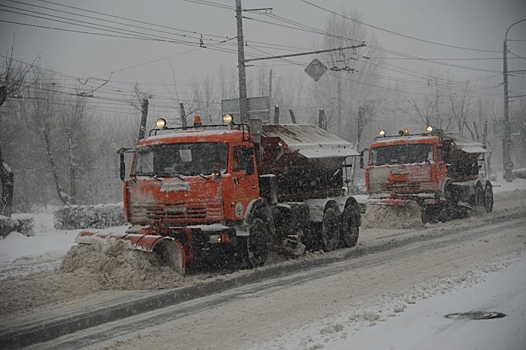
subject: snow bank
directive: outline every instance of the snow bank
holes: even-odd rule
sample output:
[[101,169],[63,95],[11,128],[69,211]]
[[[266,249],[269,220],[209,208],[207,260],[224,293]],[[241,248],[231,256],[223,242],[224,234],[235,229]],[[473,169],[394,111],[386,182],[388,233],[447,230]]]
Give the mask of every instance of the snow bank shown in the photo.
[[125,224],[125,219],[124,215],[123,202],[116,204],[81,206],[74,205],[72,206],[66,206],[56,211],[55,212],[55,228],[60,229],[82,229],[93,228],[98,229],[116,226],[120,226]]

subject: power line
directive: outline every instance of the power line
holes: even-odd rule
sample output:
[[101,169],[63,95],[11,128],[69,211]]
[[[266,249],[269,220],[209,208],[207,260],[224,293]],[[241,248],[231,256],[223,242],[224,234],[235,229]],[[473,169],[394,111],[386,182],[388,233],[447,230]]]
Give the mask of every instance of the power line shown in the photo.
[[233,6],[226,5],[213,2],[204,0],[182,0],[186,2],[200,4],[218,8],[226,9],[231,10],[235,10],[235,7]]
[[40,0],[38,1],[43,2],[76,10],[91,13],[118,19],[144,24],[156,27],[178,31],[191,34],[204,35],[211,37],[215,37],[223,39],[230,39],[232,38],[217,35],[213,34],[203,33],[166,26],[138,20],[128,18],[104,13],[85,9],[78,7],[66,5],[50,1],[44,0]]
[[[12,13],[59,23],[99,30],[125,35],[133,35],[129,38],[144,40],[161,41],[184,44],[191,44],[198,45],[198,43],[194,43],[190,41],[177,40],[165,37],[143,33],[131,30],[125,30],[100,24],[93,23],[80,20],[75,20],[59,16],[47,14],[29,10],[17,8],[0,4],[0,6],[22,11],[26,11],[28,13],[19,12],[11,10],[5,10],[3,11]],[[47,16],[52,18],[42,17]],[[74,21],[76,22],[69,22]]]
[[500,51],[492,50],[488,50],[472,48],[463,47],[445,44],[433,41],[418,38],[399,33],[368,24],[357,20],[327,9],[315,4],[305,0],[299,0],[302,2],[314,7],[332,14],[369,27],[385,32],[395,35],[414,40],[440,46],[464,50],[483,52],[500,53]]

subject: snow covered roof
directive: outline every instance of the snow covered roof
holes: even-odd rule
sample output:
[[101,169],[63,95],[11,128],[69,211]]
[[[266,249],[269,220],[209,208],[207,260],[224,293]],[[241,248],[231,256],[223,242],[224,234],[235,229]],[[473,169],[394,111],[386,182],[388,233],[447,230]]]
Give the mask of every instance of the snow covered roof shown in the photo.
[[323,129],[314,125],[302,124],[292,124],[270,125],[266,124],[262,126],[262,137],[279,137],[287,146],[292,151],[296,151],[307,158],[324,158],[339,157],[358,156],[359,154],[352,146],[352,144],[335,135],[329,133]]

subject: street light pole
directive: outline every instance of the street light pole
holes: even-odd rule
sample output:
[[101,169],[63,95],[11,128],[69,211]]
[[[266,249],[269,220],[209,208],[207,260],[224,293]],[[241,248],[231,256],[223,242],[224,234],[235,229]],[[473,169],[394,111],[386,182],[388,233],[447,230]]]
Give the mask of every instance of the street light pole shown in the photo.
[[505,37],[503,45],[503,71],[504,101],[504,126],[503,149],[503,157],[504,179],[508,182],[512,182],[513,178],[513,164],[511,158],[511,130],[509,118],[509,106],[508,83],[507,46],[507,36],[509,31],[511,27],[526,20],[525,18],[510,25],[505,33]]

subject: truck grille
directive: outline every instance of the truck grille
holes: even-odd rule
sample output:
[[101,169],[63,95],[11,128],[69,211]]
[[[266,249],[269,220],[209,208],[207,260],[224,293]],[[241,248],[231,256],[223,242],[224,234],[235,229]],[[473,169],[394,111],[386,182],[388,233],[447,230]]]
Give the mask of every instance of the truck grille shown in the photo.
[[213,220],[221,220],[224,215],[223,209],[221,203],[209,202],[205,203],[201,202],[195,203],[165,204],[136,204],[132,205],[132,213],[133,221],[166,221],[186,223],[192,223]]
[[382,192],[409,192],[413,193],[420,190],[420,184],[414,183],[395,183],[393,184],[383,184],[380,186]]
[[403,183],[383,184],[379,184],[380,192],[387,192],[392,193],[390,192],[401,193],[414,193],[425,192],[434,190],[432,184],[428,182],[424,182],[416,183],[411,182],[407,183]]

